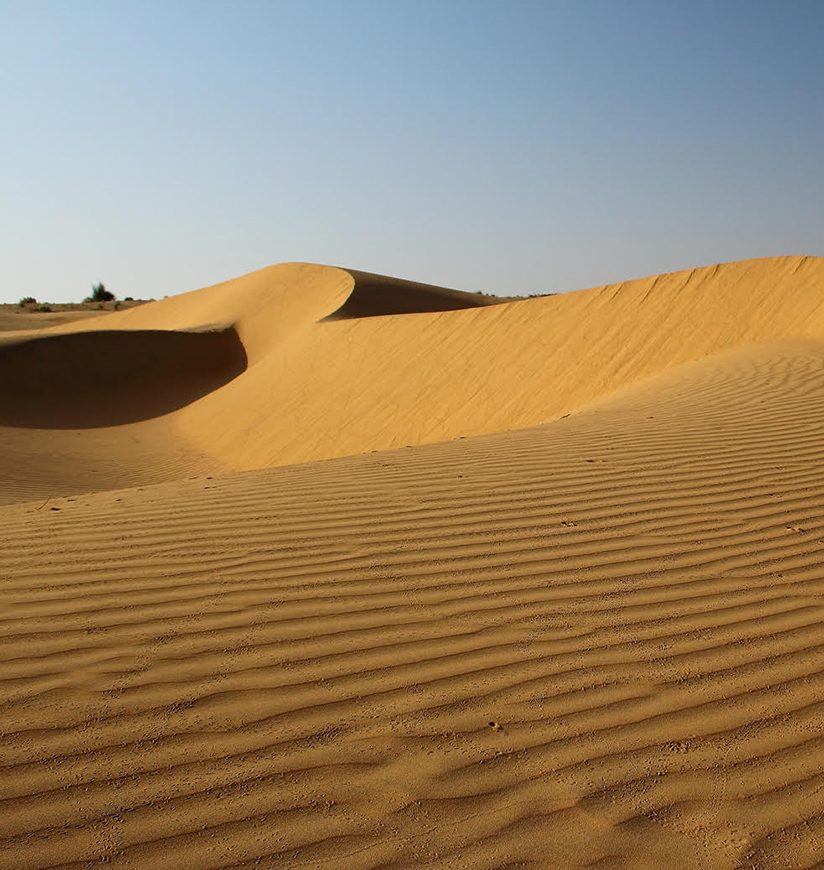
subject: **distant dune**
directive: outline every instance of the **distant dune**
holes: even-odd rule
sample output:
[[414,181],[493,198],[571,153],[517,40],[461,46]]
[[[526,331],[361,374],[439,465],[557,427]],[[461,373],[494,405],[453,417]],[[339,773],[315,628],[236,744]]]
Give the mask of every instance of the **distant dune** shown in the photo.
[[160,302],[0,338],[0,603],[0,867],[78,866],[101,861],[128,867],[812,867],[824,860],[824,258],[782,257],[705,267],[550,297],[511,302],[333,267],[286,263]]

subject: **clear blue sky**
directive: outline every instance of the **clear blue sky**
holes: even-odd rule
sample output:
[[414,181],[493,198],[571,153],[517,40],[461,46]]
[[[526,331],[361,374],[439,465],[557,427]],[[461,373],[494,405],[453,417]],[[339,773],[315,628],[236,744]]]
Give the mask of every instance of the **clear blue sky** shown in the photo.
[[0,299],[13,302],[26,293],[52,302],[81,298],[98,279],[121,296],[157,297],[220,281],[273,262],[299,260],[338,264],[458,287],[504,293],[563,290],[712,262],[786,253],[824,253],[824,3],[752,0],[501,2],[478,0],[354,0],[282,2],[0,0]]

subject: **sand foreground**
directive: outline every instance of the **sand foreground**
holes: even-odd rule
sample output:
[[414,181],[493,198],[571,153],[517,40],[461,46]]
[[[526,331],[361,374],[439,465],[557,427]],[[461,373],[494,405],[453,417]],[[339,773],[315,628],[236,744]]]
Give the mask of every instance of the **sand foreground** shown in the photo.
[[[106,317],[0,338],[0,499],[0,867],[115,865],[130,867],[812,867],[824,859],[824,260],[790,256],[700,269],[560,296],[500,304],[326,267],[292,264]],[[96,381],[88,360],[105,348],[109,381]]]

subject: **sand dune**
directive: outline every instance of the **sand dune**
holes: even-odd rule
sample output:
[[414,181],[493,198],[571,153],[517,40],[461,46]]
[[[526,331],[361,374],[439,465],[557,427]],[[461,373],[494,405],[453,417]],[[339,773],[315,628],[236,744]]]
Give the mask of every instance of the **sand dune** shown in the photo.
[[[824,331],[824,261],[818,258],[786,257],[712,266],[557,296],[478,307],[478,296],[428,287],[411,284],[416,309],[428,300],[435,311],[334,319],[357,293],[357,279],[367,282],[358,306],[402,311],[410,283],[327,267],[293,263],[271,267],[223,284],[90,320],[41,331],[38,335],[77,334],[98,329],[137,331],[234,330],[246,359],[244,373],[165,418],[176,448],[191,459],[191,472],[208,467],[241,470],[291,464],[521,428],[557,419],[579,410],[619,388],[691,360],[745,344],[787,337],[819,337]],[[83,491],[62,481],[60,468],[52,462],[52,494]],[[20,429],[10,426],[2,433],[14,457]],[[39,439],[29,428],[24,434],[23,453]],[[178,395],[156,400],[176,408]],[[441,311],[462,301],[466,309]],[[129,485],[112,477],[109,486]]]
[[[809,867],[824,861],[824,650],[821,645],[824,541],[824,260],[795,257],[727,264],[548,298],[479,307],[475,298],[426,289],[404,308],[403,285],[375,280],[354,310],[358,273],[294,263],[106,317],[105,330],[130,333],[111,353],[170,329],[169,354],[145,374],[148,394],[178,364],[204,374],[216,336],[237,336],[243,365],[218,364],[196,399],[99,428],[33,428],[11,410],[0,433],[6,467],[0,560],[0,866],[19,868],[107,861],[123,866],[492,867]],[[50,348],[99,340],[94,320],[49,329]]]

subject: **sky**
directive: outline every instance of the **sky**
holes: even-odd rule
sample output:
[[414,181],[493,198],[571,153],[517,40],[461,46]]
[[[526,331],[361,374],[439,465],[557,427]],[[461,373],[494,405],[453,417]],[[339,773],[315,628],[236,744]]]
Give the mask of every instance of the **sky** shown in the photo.
[[566,2],[459,0],[301,0],[297,2],[129,0],[0,0],[0,302],[31,295],[42,301],[80,300],[98,280],[121,297],[157,298],[224,280],[278,261],[305,261],[339,265],[454,287],[503,294],[557,292],[721,261],[794,253],[824,255],[824,1],[685,0],[570,0]]

